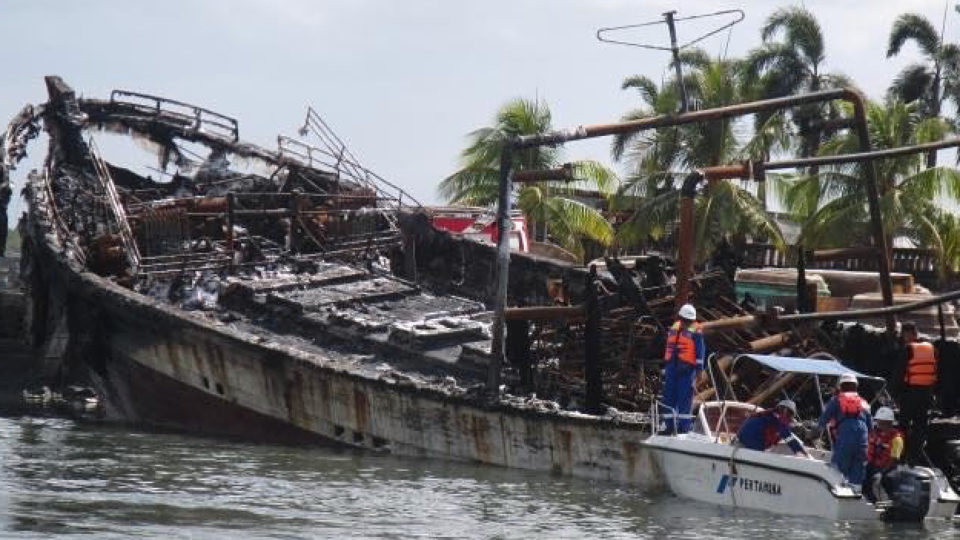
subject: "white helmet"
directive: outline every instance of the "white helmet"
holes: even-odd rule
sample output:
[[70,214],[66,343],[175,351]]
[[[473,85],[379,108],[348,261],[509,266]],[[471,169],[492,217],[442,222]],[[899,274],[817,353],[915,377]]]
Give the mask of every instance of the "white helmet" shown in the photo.
[[679,317],[688,320],[695,320],[697,316],[696,310],[694,306],[688,303],[681,306],[678,312]]
[[789,410],[796,416],[797,412],[796,405],[794,401],[788,399],[784,399],[777,403],[776,407],[778,408],[783,407]]
[[895,421],[895,417],[894,413],[892,409],[888,407],[882,407],[878,409],[874,419],[878,421],[888,421],[892,422]]
[[858,382],[855,375],[851,373],[843,373],[839,378],[838,382],[838,386],[847,383],[851,383],[857,386]]

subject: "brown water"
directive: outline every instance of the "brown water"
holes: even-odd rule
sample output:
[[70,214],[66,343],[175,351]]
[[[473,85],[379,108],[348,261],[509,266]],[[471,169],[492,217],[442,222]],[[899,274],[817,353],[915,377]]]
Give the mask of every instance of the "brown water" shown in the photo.
[[36,538],[82,534],[94,538],[525,538],[840,538],[960,538],[958,525],[939,523],[920,526],[837,523],[829,521],[779,517],[755,512],[733,511],[657,494],[541,474],[475,465],[397,458],[324,448],[263,445],[30,416],[0,416],[0,538]]

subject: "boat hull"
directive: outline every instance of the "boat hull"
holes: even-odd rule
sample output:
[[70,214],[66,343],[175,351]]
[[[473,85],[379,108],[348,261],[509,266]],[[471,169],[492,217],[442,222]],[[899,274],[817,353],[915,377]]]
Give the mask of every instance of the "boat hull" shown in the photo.
[[69,262],[44,210],[43,190],[34,186],[28,232],[33,309],[49,321],[67,320],[64,324],[38,321],[33,331],[49,340],[55,328],[69,328],[67,369],[87,368],[104,394],[108,417],[213,435],[239,436],[265,442],[327,442],[398,455],[477,462],[631,485],[655,486],[661,477],[641,443],[648,436],[646,426],[636,421],[486,402],[418,382],[357,372],[331,349],[327,355],[323,346],[308,350],[287,344],[280,335],[256,335],[138,294],[97,275],[79,269]]
[[[718,505],[767,511],[784,515],[809,516],[839,520],[877,520],[883,518],[883,513],[844,483],[842,475],[824,461],[769,452],[760,452],[700,439],[694,435],[673,437],[653,436],[643,444],[652,451],[659,468],[665,472],[664,482],[675,495]],[[957,507],[956,495],[938,481],[932,492],[928,518],[950,518]]]

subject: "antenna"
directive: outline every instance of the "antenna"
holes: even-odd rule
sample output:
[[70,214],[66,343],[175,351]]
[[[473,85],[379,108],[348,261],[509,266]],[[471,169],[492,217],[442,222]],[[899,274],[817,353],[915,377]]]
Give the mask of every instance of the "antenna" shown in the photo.
[[[602,42],[672,52],[673,60],[677,76],[681,100],[681,112],[687,112],[689,108],[688,99],[683,79],[683,74],[679,56],[680,51],[733,26],[742,21],[745,17],[744,11],[737,9],[733,9],[677,18],[676,11],[670,11],[663,13],[664,19],[635,24],[613,27],[599,28],[596,33],[597,39]],[[721,17],[726,15],[734,15],[736,18],[724,24],[679,46],[675,23],[705,18]],[[640,43],[607,37],[612,33],[652,26],[666,23],[668,28],[670,40],[669,46]]]

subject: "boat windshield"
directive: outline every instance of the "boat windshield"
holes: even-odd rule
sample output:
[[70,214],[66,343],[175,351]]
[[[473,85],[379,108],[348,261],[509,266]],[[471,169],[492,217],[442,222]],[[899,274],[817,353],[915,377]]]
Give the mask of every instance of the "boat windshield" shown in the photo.
[[726,435],[731,436],[736,435],[744,422],[752,415],[764,409],[739,403],[730,403],[714,402],[704,404],[701,408],[701,424],[696,430],[706,435]]

